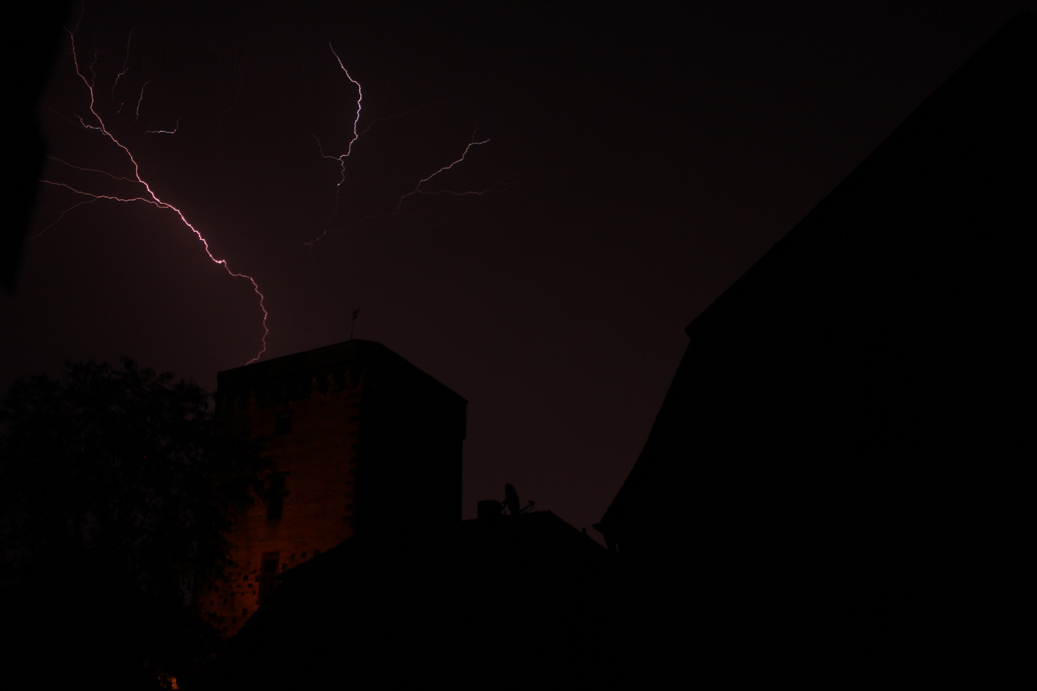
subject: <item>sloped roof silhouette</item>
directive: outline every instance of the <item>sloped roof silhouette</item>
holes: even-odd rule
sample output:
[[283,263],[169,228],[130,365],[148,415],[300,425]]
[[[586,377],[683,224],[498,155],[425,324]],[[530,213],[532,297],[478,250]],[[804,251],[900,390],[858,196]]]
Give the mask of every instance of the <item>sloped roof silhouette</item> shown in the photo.
[[[696,675],[711,666],[776,681],[782,668],[799,681],[837,669],[882,674],[904,660],[930,682],[940,675],[987,682],[1007,672],[1000,660],[1017,646],[1005,634],[1020,591],[1012,585],[1027,539],[1025,480],[1033,456],[1034,236],[1037,229],[1037,19],[1024,13],[1009,22],[971,57],[797,225],[686,329],[690,342],[640,456],[597,527],[620,555],[656,575],[633,586],[659,593],[648,631],[694,622],[695,632],[655,660],[698,649]],[[666,647],[653,638],[643,648]]]
[[[824,387],[823,379],[841,378],[858,383],[886,365],[900,372],[914,367],[925,381],[952,367],[964,379],[990,376],[999,365],[981,360],[988,351],[1004,349],[1003,358],[1018,358],[1024,334],[1032,328],[1033,251],[1035,227],[1035,126],[1037,119],[1037,18],[1023,13],[1008,23],[931,96],[812,211],[687,328],[691,343],[641,456],[601,522],[604,528],[621,521],[637,485],[669,460],[655,453],[657,438],[685,420],[671,421],[671,411],[681,417],[685,389],[697,385],[702,408],[745,405],[742,393],[761,391],[760,377],[792,386],[798,378],[803,387]],[[768,414],[778,418],[789,413],[777,408]]]

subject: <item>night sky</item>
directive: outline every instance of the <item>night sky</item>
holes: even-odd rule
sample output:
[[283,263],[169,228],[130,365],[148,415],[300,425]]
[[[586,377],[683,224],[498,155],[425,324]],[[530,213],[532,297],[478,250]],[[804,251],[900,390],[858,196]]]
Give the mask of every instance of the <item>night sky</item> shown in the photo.
[[[581,529],[599,520],[637,458],[688,340],[682,330],[814,206],[1002,24],[1022,9],[1037,13],[1037,2],[697,3],[645,11],[610,2],[433,3],[89,2],[69,17],[83,74],[95,73],[96,108],[111,132],[132,151],[156,196],[178,208],[234,271],[255,277],[269,313],[265,360],[349,339],[350,313],[359,307],[355,337],[381,342],[469,400],[463,514],[474,518],[477,499],[502,498],[504,482]],[[57,373],[65,359],[114,360],[123,353],[214,389],[218,371],[244,365],[263,348],[263,312],[249,280],[228,276],[174,212],[138,202],[95,201],[61,213],[87,198],[62,187],[42,185],[15,295],[0,294],[0,387],[35,371]],[[126,154],[90,126],[89,91],[76,74],[67,35],[39,114],[53,157],[72,165],[132,178]],[[49,160],[43,177],[91,193],[136,198],[141,186]],[[345,154],[353,135],[358,90],[340,68],[331,47],[363,90],[362,111],[340,189],[340,163],[321,156]],[[486,140],[461,162],[417,187],[419,181],[460,158],[469,142]]]

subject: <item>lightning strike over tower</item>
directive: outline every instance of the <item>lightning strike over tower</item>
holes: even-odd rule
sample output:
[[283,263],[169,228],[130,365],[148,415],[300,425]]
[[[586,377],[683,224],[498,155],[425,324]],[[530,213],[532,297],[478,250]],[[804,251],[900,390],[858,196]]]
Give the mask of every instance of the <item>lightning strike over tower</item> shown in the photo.
[[[72,58],[76,74],[86,87],[89,94],[89,110],[97,124],[92,124],[79,117],[79,123],[83,128],[99,132],[124,153],[133,169],[132,177],[117,176],[109,172],[77,166],[58,159],[53,159],[69,167],[86,172],[97,173],[118,180],[131,181],[144,189],[138,196],[122,196],[94,193],[63,183],[47,180],[40,180],[46,184],[64,188],[74,193],[88,198],[63,211],[56,221],[42,231],[37,236],[55,225],[68,213],[83,204],[102,200],[126,203],[143,202],[162,210],[169,210],[176,214],[184,226],[192,232],[202,244],[206,254],[212,262],[220,266],[232,277],[248,280],[259,299],[259,306],[263,315],[262,320],[263,332],[261,348],[248,364],[255,362],[261,358],[267,347],[266,341],[269,331],[267,323],[269,315],[265,306],[265,297],[254,277],[231,269],[226,259],[218,258],[213,254],[208,241],[197,227],[188,221],[182,210],[159,197],[142,175],[139,164],[130,149],[113,134],[96,109],[96,74],[91,63],[89,68],[90,76],[89,80],[80,65],[75,42],[75,31],[66,30],[70,37]],[[143,98],[143,87],[137,109],[138,116],[140,103]],[[172,134],[175,130],[160,133]],[[117,78],[125,74],[125,69]]]

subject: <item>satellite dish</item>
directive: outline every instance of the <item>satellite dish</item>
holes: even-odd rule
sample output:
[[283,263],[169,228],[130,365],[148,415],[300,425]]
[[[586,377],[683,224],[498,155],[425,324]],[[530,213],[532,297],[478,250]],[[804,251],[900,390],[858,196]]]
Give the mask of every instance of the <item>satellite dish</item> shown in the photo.
[[505,484],[505,505],[508,509],[509,514],[513,515],[517,515],[531,509],[534,505],[532,499],[527,506],[520,509],[520,504],[517,492],[511,483]]
[[516,489],[509,482],[505,486],[505,502],[510,514],[517,515],[520,511],[520,505],[518,495]]

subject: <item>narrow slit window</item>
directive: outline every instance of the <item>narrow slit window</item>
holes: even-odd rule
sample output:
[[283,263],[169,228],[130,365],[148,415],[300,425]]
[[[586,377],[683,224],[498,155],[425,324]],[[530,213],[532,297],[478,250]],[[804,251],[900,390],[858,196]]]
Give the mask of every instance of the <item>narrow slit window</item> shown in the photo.
[[283,512],[284,499],[287,495],[286,488],[286,473],[277,472],[272,474],[270,478],[270,488],[268,500],[267,515],[267,520],[276,520],[282,518]]
[[280,556],[280,552],[264,553],[262,557],[260,573],[257,578],[259,585],[258,599],[257,604],[262,604],[276,586],[276,577]]
[[275,414],[275,419],[274,436],[282,436],[291,433],[292,429],[292,411],[283,411]]

